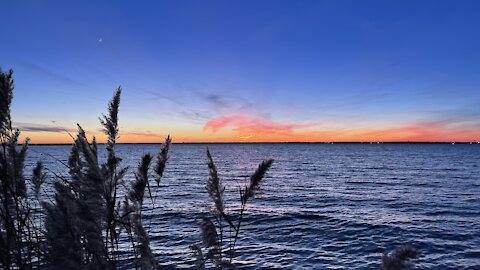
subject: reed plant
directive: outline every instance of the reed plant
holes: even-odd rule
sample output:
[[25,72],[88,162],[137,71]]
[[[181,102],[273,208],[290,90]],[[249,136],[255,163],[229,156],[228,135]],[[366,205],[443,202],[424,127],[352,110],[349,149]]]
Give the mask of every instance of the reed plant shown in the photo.
[[[68,164],[70,179],[59,177],[54,184],[55,194],[54,203],[43,203],[47,211],[46,222],[46,235],[48,251],[48,266],[53,269],[65,269],[66,265],[70,269],[116,269],[120,261],[125,261],[125,258],[120,258],[119,243],[127,238],[131,245],[131,251],[133,259],[129,267],[143,269],[158,269],[159,267],[150,248],[150,243],[142,222],[142,208],[145,192],[147,188],[151,198],[149,174],[153,156],[149,154],[144,155],[135,174],[135,180],[131,183],[125,183],[124,177],[128,171],[128,167],[121,167],[121,158],[116,155],[116,146],[119,132],[118,123],[118,115],[120,102],[121,88],[117,88],[108,108],[108,114],[103,116],[100,120],[107,138],[106,147],[107,157],[105,162],[100,162],[98,156],[98,147],[94,137],[90,143],[87,138],[85,131],[78,124],[78,133],[71,150]],[[171,140],[167,137],[165,143],[161,149],[153,172],[157,186],[163,174],[168,158],[168,152]],[[119,194],[126,194],[123,199],[119,198]]]
[[[0,141],[1,145],[0,156],[0,269],[31,269],[43,256],[42,249],[41,224],[35,221],[41,216],[39,208],[39,194],[41,186],[45,179],[42,169],[42,164],[38,163],[33,172],[34,177],[28,180],[33,181],[29,185],[24,176],[24,165],[27,152],[29,139],[25,140],[20,147],[19,142],[20,131],[13,128],[10,112],[11,103],[13,98],[14,83],[12,70],[4,72],[0,68]],[[27,190],[28,185],[33,187],[31,191]]]
[[224,195],[225,187],[222,183],[212,156],[207,147],[207,164],[209,171],[209,178],[206,185],[206,189],[210,198],[213,202],[213,206],[209,216],[205,216],[201,222],[202,244],[196,244],[191,247],[194,253],[196,260],[195,265],[197,269],[204,269],[207,262],[210,262],[215,269],[236,269],[234,262],[236,246],[248,201],[256,195],[264,181],[265,175],[272,165],[275,160],[269,159],[261,162],[257,169],[250,177],[249,183],[239,189],[239,195],[240,207],[239,211],[235,213],[226,209]]

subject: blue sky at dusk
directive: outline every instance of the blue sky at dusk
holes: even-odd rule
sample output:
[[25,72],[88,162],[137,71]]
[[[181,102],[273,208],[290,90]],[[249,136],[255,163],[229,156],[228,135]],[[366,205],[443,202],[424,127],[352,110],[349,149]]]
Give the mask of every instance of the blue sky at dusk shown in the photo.
[[476,1],[22,1],[2,0],[2,33],[0,45],[0,68],[13,68],[16,86],[12,113],[15,124],[35,143],[68,142],[72,141],[62,129],[74,130],[78,121],[92,136],[101,134],[98,120],[118,85],[123,89],[120,116],[121,137],[124,142],[160,142],[168,132],[176,142],[223,141],[480,141],[480,2]]

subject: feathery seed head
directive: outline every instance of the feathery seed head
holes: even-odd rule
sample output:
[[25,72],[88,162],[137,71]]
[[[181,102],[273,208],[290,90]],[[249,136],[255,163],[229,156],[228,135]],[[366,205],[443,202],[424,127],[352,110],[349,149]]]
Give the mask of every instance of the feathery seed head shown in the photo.
[[390,252],[383,253],[382,259],[381,270],[405,270],[408,266],[409,259],[417,258],[418,254],[417,250],[411,246],[405,245],[398,247]]
[[214,247],[218,245],[217,234],[216,228],[215,226],[211,220],[207,218],[203,218],[201,225],[202,238],[204,247],[208,248],[209,247]]
[[206,188],[208,193],[210,197],[214,202],[217,214],[220,215],[224,212],[224,202],[223,198],[224,188],[220,179],[218,176],[218,173],[212,157],[208,148],[207,149],[207,154],[209,173],[210,176],[207,182]]
[[249,198],[253,197],[260,188],[260,186],[263,181],[264,177],[266,173],[272,165],[274,161],[273,159],[269,159],[262,162],[254,173],[250,178],[250,182],[246,189],[242,199],[245,203]]

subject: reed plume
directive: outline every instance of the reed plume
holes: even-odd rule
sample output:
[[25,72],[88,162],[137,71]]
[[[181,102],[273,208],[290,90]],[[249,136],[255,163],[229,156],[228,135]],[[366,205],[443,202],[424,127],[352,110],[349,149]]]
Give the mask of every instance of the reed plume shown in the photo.
[[13,77],[13,70],[11,69],[5,72],[4,73],[0,67],[0,134],[4,135],[6,131],[11,129],[11,123],[10,108],[13,97],[14,82]]
[[[208,218],[204,217],[201,224],[201,229],[203,246],[207,249],[206,258],[211,260],[214,263],[215,267],[219,267],[222,262],[222,245],[219,240],[219,236],[217,233],[217,229],[214,223]],[[221,232],[222,235],[222,229]]]
[[45,226],[46,230],[45,234],[47,247],[47,261],[49,269],[70,269],[79,270],[84,268],[85,258],[85,253],[82,238],[83,231],[79,225],[80,223],[77,213],[80,212],[76,203],[77,197],[72,189],[59,181],[55,181],[54,186],[55,193],[54,198],[55,204],[51,203],[44,203],[44,207],[46,212]]
[[136,265],[145,270],[150,269],[161,269],[158,263],[155,259],[150,247],[150,241],[148,235],[145,230],[142,223],[142,216],[141,214],[145,191],[145,189],[149,184],[148,173],[150,166],[153,157],[149,154],[145,154],[138,166],[137,171],[135,174],[135,180],[129,193],[126,204],[125,209],[128,209],[128,215],[129,217],[128,226],[130,226],[129,231],[134,231],[136,242],[135,250],[139,257],[137,260]]
[[154,170],[156,174],[156,178],[155,179],[157,183],[157,187],[160,183],[160,181],[163,176],[164,171],[168,160],[168,154],[171,143],[171,140],[170,135],[168,135],[160,151],[157,156],[157,162],[155,167]]
[[118,87],[115,92],[114,96],[110,102],[108,106],[108,115],[102,115],[102,118],[99,118],[101,124],[103,125],[105,134],[109,135],[108,136],[107,151],[109,147],[110,148],[114,148],[119,131],[118,126],[118,116],[120,101],[121,91],[121,87]]
[[152,252],[150,246],[150,241],[148,235],[145,230],[142,223],[141,219],[137,216],[134,220],[134,229],[138,243],[136,247],[137,252],[140,256],[140,258],[137,262],[137,266],[138,266],[143,270],[152,270],[161,269]]
[[244,203],[245,204],[248,199],[254,197],[255,193],[259,190],[263,179],[266,173],[272,165],[274,161],[273,159],[262,161],[254,173],[250,178],[250,182],[249,184],[245,189],[245,191],[242,197],[242,203]]
[[28,138],[25,140],[19,151],[18,139],[20,135],[20,131],[10,129],[6,135],[6,142],[3,147],[6,147],[6,165],[7,175],[10,179],[11,183],[10,187],[13,194],[15,196],[26,198],[27,194],[26,185],[24,175],[24,164],[28,148],[29,140]]
[[207,163],[209,171],[209,178],[207,182],[206,189],[210,197],[213,201],[215,206],[216,211],[221,215],[224,211],[224,201],[223,196],[224,192],[224,188],[220,179],[218,176],[218,173],[212,157],[208,148],[207,149]]
[[[107,163],[102,165],[107,178],[106,188],[107,188],[106,192],[114,192],[115,184],[115,175],[116,169],[121,161],[121,158],[117,157],[115,151],[116,141],[118,138],[119,129],[118,126],[118,115],[120,102],[121,88],[122,87],[118,87],[113,97],[108,106],[108,115],[103,115],[99,120],[103,127],[103,131],[107,136],[106,150],[107,150]],[[93,144],[96,151],[96,141],[94,140]]]
[[207,218],[203,218],[201,225],[202,238],[203,242],[203,246],[207,248],[211,247],[215,247],[218,246],[218,235],[215,226],[211,220]]
[[191,245],[190,248],[193,252],[193,254],[195,258],[195,269],[198,270],[205,270],[205,259],[201,248],[199,245],[193,244],[195,245]]
[[[262,162],[251,176],[249,184],[240,190],[240,197],[241,207],[239,212],[236,216],[236,226],[231,215],[225,210],[224,193],[225,188],[218,175],[218,172],[209,149],[207,147],[207,164],[209,172],[209,177],[206,185],[206,189],[214,205],[214,209],[213,214],[215,219],[204,218],[201,225],[203,247],[208,251],[204,259],[209,259],[217,269],[235,269],[233,262],[236,242],[238,238],[243,219],[244,213],[248,199],[254,197],[260,188],[264,180],[265,175],[273,163],[272,159],[266,160]],[[194,252],[197,257],[196,262],[200,261],[198,257],[201,253],[197,250],[200,246],[196,245]],[[202,264],[196,263],[197,269],[202,269]],[[223,254],[229,256],[229,260],[225,260]],[[225,233],[225,222],[229,233]]]
[[393,251],[389,252],[385,252],[382,257],[382,261],[381,268],[383,270],[403,270],[409,268],[409,260],[417,258],[418,254],[417,250],[411,246],[407,245],[403,245],[394,249]]
[[[61,268],[69,258],[76,265],[82,268],[105,269],[113,269],[117,267],[117,255],[119,236],[122,227],[127,228],[128,234],[135,234],[135,244],[131,248],[140,256],[134,265],[143,269],[156,269],[158,266],[150,249],[148,237],[142,225],[141,212],[144,196],[145,188],[149,187],[148,180],[148,172],[152,157],[149,153],[143,157],[135,174],[135,180],[124,204],[124,214],[120,215],[121,207],[117,197],[118,192],[128,168],[119,168],[121,160],[116,154],[115,148],[118,137],[118,114],[120,101],[121,89],[118,87],[108,107],[108,114],[103,116],[100,121],[107,136],[106,148],[107,152],[107,161],[100,165],[98,158],[98,146],[94,137],[91,143],[87,140],[85,131],[78,124],[78,135],[72,147],[68,161],[69,172],[72,180],[68,181],[61,179],[55,183],[55,204],[44,204],[47,211],[47,217],[46,228],[49,247],[49,257],[57,257],[62,250],[70,250],[62,243],[72,243],[76,251],[71,250],[61,259],[51,259],[50,268]],[[163,155],[167,156],[168,148]]]
[[[111,249],[115,249],[114,245],[118,240],[118,234],[117,232],[119,224],[117,222],[119,218],[117,209],[118,199],[117,195],[119,186],[123,183],[123,178],[129,168],[124,168],[117,170],[122,159],[116,155],[115,147],[119,132],[118,122],[119,120],[118,116],[120,103],[121,87],[117,87],[114,95],[108,106],[108,114],[102,116],[99,120],[103,127],[103,131],[107,136],[106,151],[107,149],[107,159],[106,163],[102,164],[101,168],[104,180],[103,185],[104,197],[106,204],[106,210],[107,216],[106,220],[107,226],[107,246]],[[97,146],[95,138],[92,143],[92,151],[97,153]]]
[[[135,174],[135,180],[124,202],[124,216],[127,217],[124,225],[130,236],[131,241],[135,241],[136,258],[138,256],[136,264],[141,269],[160,269],[160,266],[155,259],[150,247],[150,241],[143,225],[141,213],[145,194],[145,189],[148,189],[150,197],[153,203],[152,194],[150,190],[149,177],[149,170],[153,157],[149,154],[145,154],[138,166],[137,171]],[[170,136],[167,136],[165,142],[157,156],[157,161],[154,170],[156,175],[155,179],[158,187],[168,160],[168,155],[171,142]]]
[[[24,165],[29,141],[28,137],[20,148],[19,142],[20,130],[12,128],[11,113],[11,108],[10,108],[13,97],[14,83],[12,69],[4,73],[0,68],[0,141],[1,145],[0,154],[0,268],[7,269],[28,269],[32,268],[34,261],[39,260],[41,256],[38,246],[40,245],[41,237],[36,237],[41,233],[33,220],[36,210],[36,204],[37,200],[30,197],[27,191],[27,186],[24,175]],[[35,182],[31,184],[35,187]]]
[[[106,164],[100,165],[98,159],[98,147],[94,138],[91,143],[87,140],[85,130],[78,124],[78,135],[72,147],[68,161],[69,172],[71,177],[70,181],[63,179],[58,180],[54,187],[56,192],[55,199],[55,204],[46,204],[47,214],[46,231],[49,248],[49,256],[53,257],[64,248],[61,243],[69,241],[75,246],[81,250],[80,266],[97,269],[110,269],[116,267],[115,244],[118,239],[117,231],[118,209],[116,202],[116,191],[120,181],[126,172],[126,168],[119,171],[115,170],[121,160],[115,156],[115,141],[118,135],[118,107],[120,95],[120,90],[117,91],[109,106],[109,116],[104,116],[103,124],[108,135],[107,148],[108,155]],[[52,258],[50,268],[61,268],[64,262]],[[78,262],[79,253],[73,252],[68,254],[72,260]],[[64,223],[64,227],[58,227],[53,221],[57,219],[59,223]],[[73,219],[77,222],[69,222]],[[68,256],[64,256],[67,261]]]
[[[50,268],[57,269],[62,269],[67,261],[71,261],[79,267],[84,267],[96,269],[111,269],[108,252],[105,246],[102,231],[105,215],[105,202],[103,198],[103,178],[99,167],[97,158],[86,138],[84,130],[78,124],[78,134],[70,155],[69,163],[79,167],[69,171],[73,173],[71,182],[64,182],[57,180],[54,185],[55,191],[55,204],[47,203],[45,207],[47,211],[46,230],[47,243],[49,248]],[[65,246],[71,244],[76,250],[71,250]],[[66,255],[60,255],[63,251]]]
[[32,188],[34,192],[36,198],[38,199],[39,195],[39,192],[42,185],[45,181],[46,177],[46,173],[43,172],[44,168],[42,161],[37,161],[35,168],[33,169],[32,178],[33,187]]
[[129,200],[141,206],[143,203],[145,189],[148,185],[148,171],[150,164],[152,160],[152,156],[149,154],[145,154],[142,159],[138,166],[137,172],[135,174],[136,182],[135,180],[129,193]]

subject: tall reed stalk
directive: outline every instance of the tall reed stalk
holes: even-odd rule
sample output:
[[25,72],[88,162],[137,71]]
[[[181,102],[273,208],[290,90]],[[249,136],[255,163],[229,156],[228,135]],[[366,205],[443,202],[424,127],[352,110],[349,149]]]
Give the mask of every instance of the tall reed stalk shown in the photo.
[[31,269],[38,260],[42,258],[40,227],[34,218],[39,217],[38,202],[39,198],[38,193],[44,180],[44,176],[42,172],[42,166],[39,165],[35,168],[33,181],[30,185],[34,187],[31,193],[27,189],[27,184],[24,175],[24,165],[27,152],[29,139],[25,140],[22,146],[17,145],[20,134],[20,130],[12,128],[12,122],[10,112],[10,108],[13,97],[14,83],[12,69],[4,73],[0,68],[0,141],[1,145],[0,154],[0,268],[7,269]]
[[[235,268],[234,262],[236,246],[248,201],[256,195],[264,181],[265,175],[272,165],[274,161],[270,159],[261,162],[255,172],[251,175],[249,183],[239,190],[241,207],[238,213],[233,213],[225,209],[225,202],[224,193],[225,187],[218,175],[218,172],[211,154],[207,147],[207,163],[209,171],[209,178],[207,182],[206,189],[213,203],[212,214],[213,219],[205,216],[201,224],[202,240],[202,245],[194,245],[191,247],[196,257],[196,269],[205,269],[205,262],[210,261],[216,269],[231,269]],[[206,253],[202,252],[202,247],[205,249]]]
[[[134,257],[132,267],[143,269],[155,269],[159,268],[150,249],[150,243],[142,222],[141,211],[144,199],[145,188],[150,194],[149,173],[150,164],[153,158],[150,154],[144,155],[135,175],[135,180],[130,184],[130,189],[124,179],[129,167],[120,167],[122,159],[116,155],[116,142],[119,134],[118,119],[121,91],[120,86],[116,91],[108,107],[108,114],[103,116],[100,121],[107,136],[106,148],[107,158],[105,162],[101,163],[98,158],[98,148],[95,138],[89,142],[83,129],[78,124],[78,135],[72,147],[68,163],[70,179],[57,179],[54,185],[55,191],[54,203],[44,203],[47,212],[46,223],[46,235],[48,246],[49,267],[53,269],[62,269],[66,266],[72,269],[116,269],[123,258],[119,258],[119,242],[126,237],[131,242],[131,250]],[[163,175],[168,158],[168,152],[171,140],[167,137],[166,142],[160,151],[154,172],[157,184]],[[117,196],[121,193],[127,194],[122,203]],[[122,237],[122,232],[127,233]]]

